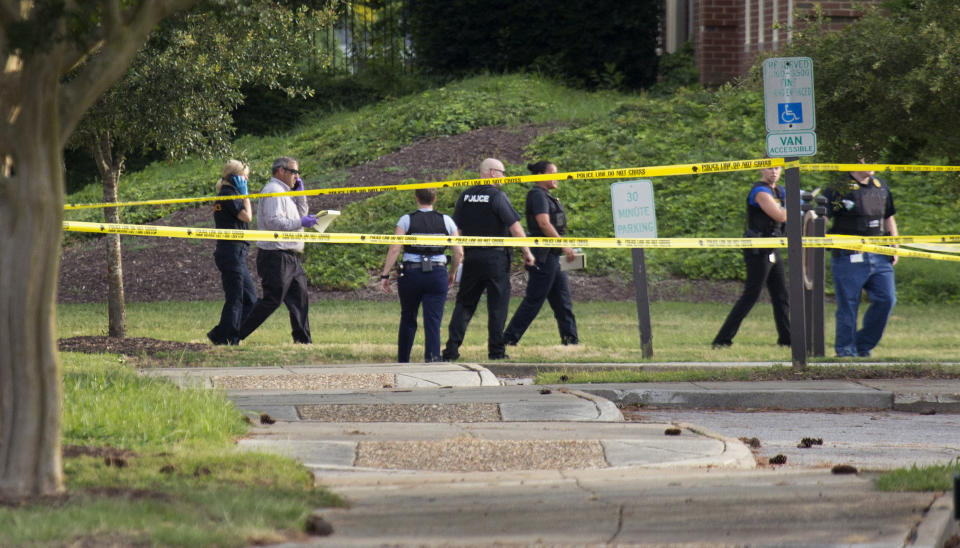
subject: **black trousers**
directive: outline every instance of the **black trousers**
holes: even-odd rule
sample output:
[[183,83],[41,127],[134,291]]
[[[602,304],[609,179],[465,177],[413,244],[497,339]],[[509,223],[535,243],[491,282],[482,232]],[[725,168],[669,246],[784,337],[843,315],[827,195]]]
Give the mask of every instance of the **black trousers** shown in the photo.
[[424,331],[424,362],[435,362],[441,360],[441,325],[448,288],[448,277],[446,265],[434,265],[430,272],[423,272],[421,268],[405,268],[397,284],[401,307],[401,319],[398,332],[398,362],[408,364],[417,329],[417,315],[422,303]]
[[442,356],[445,361],[459,358],[459,347],[462,345],[467,327],[475,312],[483,292],[487,291],[488,325],[488,357],[498,358],[504,355],[503,328],[507,318],[510,294],[509,270],[510,266],[509,255],[503,249],[466,249],[460,284],[448,330],[448,338]]
[[[778,335],[778,344],[790,345],[789,298],[785,280],[785,272],[782,259],[777,249],[743,249],[746,266],[746,277],[744,291],[735,304],[713,341],[714,345],[730,345],[744,319],[758,300],[764,284],[767,286],[773,307],[775,323]],[[772,263],[771,256],[775,259]]]
[[221,344],[238,344],[237,332],[254,308],[258,298],[255,284],[246,266],[247,245],[240,243],[231,243],[218,242],[214,254],[215,263],[221,274],[221,279],[225,297],[225,302],[222,310],[219,324],[212,329],[208,335],[210,339]]
[[536,317],[545,301],[549,302],[554,314],[560,335],[562,344],[575,344],[579,342],[577,329],[567,275],[560,267],[560,256],[552,253],[546,255],[542,262],[538,261],[533,267],[527,267],[528,275],[528,283],[525,297],[515,312],[504,333],[505,342],[516,344]]
[[308,318],[309,298],[305,273],[302,267],[301,254],[296,252],[283,250],[266,250],[260,249],[256,260],[257,270],[262,282],[263,296],[257,303],[247,319],[238,331],[238,335],[241,340],[246,338],[255,330],[283,303],[288,309],[294,342],[308,344],[312,342]]

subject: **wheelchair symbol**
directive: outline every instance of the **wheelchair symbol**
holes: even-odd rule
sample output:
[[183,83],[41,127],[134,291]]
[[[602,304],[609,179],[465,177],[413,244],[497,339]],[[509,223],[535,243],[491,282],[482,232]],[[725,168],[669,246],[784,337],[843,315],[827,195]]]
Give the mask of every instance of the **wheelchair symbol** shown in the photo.
[[802,103],[797,102],[795,103],[778,103],[778,124],[799,124],[803,123],[803,116]]

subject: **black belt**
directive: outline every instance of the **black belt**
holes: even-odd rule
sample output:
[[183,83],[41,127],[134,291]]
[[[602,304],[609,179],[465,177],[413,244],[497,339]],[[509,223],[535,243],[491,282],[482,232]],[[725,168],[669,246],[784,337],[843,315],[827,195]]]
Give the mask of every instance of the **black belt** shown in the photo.
[[288,254],[296,257],[300,257],[303,253],[301,252],[289,249],[259,249],[259,252]]
[[[422,269],[423,265],[421,262],[406,261],[402,263],[404,269]],[[445,262],[431,261],[430,262],[432,266],[445,267],[446,263]]]

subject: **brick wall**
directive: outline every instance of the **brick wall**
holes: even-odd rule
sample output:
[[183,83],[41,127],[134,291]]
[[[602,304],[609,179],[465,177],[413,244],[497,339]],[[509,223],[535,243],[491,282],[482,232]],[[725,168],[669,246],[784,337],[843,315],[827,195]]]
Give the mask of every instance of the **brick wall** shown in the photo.
[[[758,54],[764,51],[775,51],[790,41],[789,25],[800,23],[795,14],[811,12],[815,2],[804,0],[692,0],[693,34],[697,65],[700,70],[701,83],[708,86],[720,85],[737,77],[746,75]],[[869,4],[877,0],[835,0],[819,2],[825,14],[831,21],[831,28],[841,29],[856,19],[861,13],[855,9],[855,4]],[[779,29],[774,28],[774,22],[779,23]]]

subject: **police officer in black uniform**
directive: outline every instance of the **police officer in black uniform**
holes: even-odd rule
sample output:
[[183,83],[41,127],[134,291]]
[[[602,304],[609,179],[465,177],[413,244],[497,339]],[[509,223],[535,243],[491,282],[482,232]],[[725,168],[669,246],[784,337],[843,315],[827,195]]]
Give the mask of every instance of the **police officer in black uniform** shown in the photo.
[[[896,301],[894,266],[897,262],[898,256],[850,250],[834,249],[831,253],[831,267],[837,304],[834,347],[838,357],[867,357],[879,342]],[[863,236],[898,236],[893,197],[886,183],[874,175],[874,171],[852,171],[844,181],[825,190],[824,195],[828,201],[827,214],[833,221],[828,233]],[[865,289],[870,303],[864,315],[861,328],[857,329],[858,310],[862,293]]]
[[[574,251],[570,248],[532,248],[536,263],[531,267],[527,267],[528,281],[525,297],[511,319],[504,333],[505,345],[516,345],[539,312],[545,300],[549,302],[557,322],[562,345],[579,344],[576,322],[573,312],[567,273],[560,267],[560,254],[565,255],[565,260],[574,261]],[[528,229],[531,237],[562,237],[566,231],[566,216],[560,201],[548,192],[558,187],[558,180],[539,181],[527,194],[525,212]],[[532,174],[556,174],[557,167],[546,160],[527,165]]]
[[[483,292],[487,291],[488,325],[488,358],[493,359],[506,359],[503,337],[503,327],[506,321],[510,295],[510,283],[509,278],[511,251],[509,247],[488,247],[466,246],[462,274],[453,314],[448,329],[448,339],[442,356],[445,362],[459,359],[459,348],[463,342],[466,330]],[[525,237],[520,221],[520,217],[499,185],[487,184],[470,187],[461,194],[456,205],[453,218],[464,236],[504,237],[510,236]],[[504,165],[498,160],[489,157],[480,164],[480,178],[500,178],[504,176]],[[528,247],[523,247],[524,263],[529,266],[534,264],[534,258]]]
[[[384,293],[389,293],[390,273],[402,249],[401,271],[397,284],[401,305],[401,318],[398,335],[398,363],[410,362],[410,355],[417,329],[417,314],[422,302],[425,338],[424,345],[424,362],[433,362],[441,360],[441,325],[448,288],[453,285],[456,271],[463,258],[463,247],[453,245],[453,258],[448,272],[444,246],[406,245],[395,244],[390,246],[381,276],[381,283]],[[436,189],[416,189],[415,194],[418,210],[400,218],[395,229],[396,235],[459,235],[459,230],[452,219],[433,210],[433,205],[436,199]]]
[[[770,295],[778,337],[777,344],[785,346],[790,346],[789,298],[785,280],[783,261],[777,248],[769,249],[744,248],[743,253],[746,269],[746,279],[743,293],[737,301],[713,341],[713,348],[730,346],[742,322],[757,301],[765,283]],[[762,180],[753,186],[746,200],[747,229],[743,237],[777,237],[782,235],[786,216],[783,187],[777,184],[782,169],[778,166],[761,170]]]

